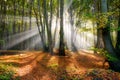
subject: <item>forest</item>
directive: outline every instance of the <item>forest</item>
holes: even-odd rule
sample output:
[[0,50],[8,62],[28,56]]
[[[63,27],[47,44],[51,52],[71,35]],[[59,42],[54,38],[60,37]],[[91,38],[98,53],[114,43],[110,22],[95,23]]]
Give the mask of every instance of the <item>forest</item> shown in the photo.
[[120,0],[0,0],[0,80],[120,80]]

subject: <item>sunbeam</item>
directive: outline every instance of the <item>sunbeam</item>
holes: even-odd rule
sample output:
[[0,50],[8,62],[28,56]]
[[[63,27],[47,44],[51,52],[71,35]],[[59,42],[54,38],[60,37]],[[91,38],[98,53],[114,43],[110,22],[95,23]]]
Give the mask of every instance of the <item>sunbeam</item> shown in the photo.
[[10,36],[4,39],[6,41],[4,45],[3,45],[1,49],[7,49],[11,48],[16,45],[19,44],[19,43],[24,41],[28,39],[33,36],[37,35],[38,33],[38,32],[37,28],[34,28],[34,29],[23,32]]
[[[93,27],[93,26],[92,22],[88,20],[89,21],[81,21],[81,28],[77,28],[76,25],[71,22],[71,18],[70,18],[71,16],[69,11],[67,10],[69,10],[71,5],[72,5],[73,0],[65,0],[64,9],[64,16],[63,14],[64,18],[63,22],[64,28],[63,26],[64,30],[64,38],[65,48],[72,51],[77,50],[84,49],[88,49],[93,46],[94,46],[94,41],[95,41],[96,41],[96,36],[95,35],[94,36],[92,32],[88,31],[81,30],[83,27],[83,29],[85,28],[92,29]],[[36,49],[34,50],[41,49],[42,49],[42,44],[41,39],[38,32],[38,28],[36,27],[33,28],[33,29],[25,31],[25,32],[18,33],[13,35],[7,36],[9,37],[4,38],[5,43],[1,48],[2,50],[13,49],[18,49],[22,50],[21,49],[27,50]],[[53,16],[52,24],[51,29],[52,34],[52,38],[54,42],[54,48],[59,48],[59,41],[60,33],[59,35],[60,27],[60,21],[59,17],[55,16]],[[24,17],[24,21],[28,23],[29,23],[29,17]],[[31,17],[32,24],[33,23],[35,23],[36,19],[33,17]],[[73,16],[72,20],[75,22],[76,22],[76,19],[74,15]],[[18,19],[22,20],[22,17],[16,16],[16,19]],[[20,47],[22,45],[24,46],[20,49],[20,48],[15,48],[16,46]],[[11,17],[13,16],[8,16]],[[57,23],[56,21],[57,19]],[[39,27],[41,27],[40,25]],[[94,40],[94,37],[95,39],[95,40]]]

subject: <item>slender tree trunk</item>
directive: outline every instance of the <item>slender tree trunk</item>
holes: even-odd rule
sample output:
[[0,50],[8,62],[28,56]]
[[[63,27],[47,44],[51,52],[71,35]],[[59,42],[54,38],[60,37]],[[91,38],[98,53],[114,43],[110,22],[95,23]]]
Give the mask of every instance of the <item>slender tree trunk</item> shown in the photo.
[[47,4],[46,0],[44,0],[43,4],[44,8],[44,15],[45,21],[47,32],[47,36],[48,40],[47,41],[49,50],[51,54],[53,54],[52,41],[51,28],[48,23],[48,15],[47,10],[47,6],[46,2]]
[[[4,36],[5,32],[6,23],[5,25],[6,21],[5,18],[6,20],[6,2],[4,1],[0,1],[1,5],[0,16],[1,21],[0,19],[0,40],[4,40],[2,39],[6,36]],[[0,44],[0,49],[3,45],[3,41],[1,41]]]
[[[21,24],[19,22],[18,29],[18,33],[20,33],[21,29],[20,25],[21,27]],[[18,6],[18,15],[19,17],[21,13],[20,12],[20,6]],[[17,1],[17,4],[20,5],[20,1]],[[21,20],[20,17],[19,19]]]
[[38,0],[38,8],[37,6],[38,10],[38,13],[36,10],[34,5],[33,8],[35,14],[36,22],[38,29],[41,40],[43,49],[43,51],[46,51],[44,52],[48,51],[48,45],[47,47],[45,32],[46,34],[45,27],[44,22],[46,22],[42,20],[42,15],[40,7],[41,6],[40,3],[41,5],[40,0]]
[[73,13],[73,9],[72,4],[69,9],[70,20],[71,28],[71,50],[75,52],[76,50],[77,52],[77,49],[74,43],[74,32],[75,34],[74,26],[74,22],[73,18],[74,20],[73,16],[74,18]]
[[[97,48],[101,49],[104,48],[104,44],[103,39],[102,30],[103,29],[99,28],[97,30],[97,41],[96,48]],[[99,27],[99,24],[97,22],[97,27]]]
[[31,23],[32,11],[32,0],[29,0],[29,27],[30,31],[32,26],[31,25]]
[[53,39],[51,31],[52,26],[53,14],[53,0],[50,0],[50,22],[49,20],[50,24],[49,22],[50,27],[49,25],[50,29],[50,38],[51,36],[50,41],[50,47],[49,45],[50,49],[50,52],[53,56],[53,48],[54,48],[52,39]]
[[45,49],[42,51],[46,51],[47,49],[46,40],[45,36],[45,32],[46,32],[44,28],[45,27],[43,23],[42,15],[41,8],[41,4],[40,0],[38,0],[38,6],[39,16],[40,24],[38,30],[39,28],[39,34],[40,32],[40,27],[41,29],[41,35],[40,33],[41,37],[41,41],[43,45],[43,49]]
[[22,0],[22,31],[24,31],[24,12],[25,4],[25,0]]
[[16,18],[15,20],[16,16],[16,0],[13,0],[14,8],[14,15],[13,28],[13,34],[17,33],[16,32]]
[[64,39],[64,33],[63,26],[64,28],[63,21],[63,17],[64,5],[64,0],[60,0],[60,38],[59,51],[59,55],[61,56],[65,56],[65,52]]
[[52,45],[53,43],[53,48],[55,46],[56,36],[58,26],[59,14],[59,0],[57,0],[57,9],[56,22],[55,31],[54,32],[53,41]]
[[[25,26],[24,25],[24,19],[25,7],[25,0],[22,0],[22,28],[21,28],[23,33],[24,29]],[[24,45],[23,41],[20,45],[21,45],[21,48],[20,49],[22,50],[24,46]]]
[[[3,17],[3,22],[1,27],[3,28],[3,32],[2,30],[3,34],[2,32],[2,38],[6,37],[5,33],[6,34],[5,30],[6,32],[6,12],[7,14],[6,9],[7,11],[6,3],[7,2],[3,1],[3,15],[2,19]],[[4,42],[6,42],[5,40]],[[6,48],[5,47],[5,49],[6,49]]]

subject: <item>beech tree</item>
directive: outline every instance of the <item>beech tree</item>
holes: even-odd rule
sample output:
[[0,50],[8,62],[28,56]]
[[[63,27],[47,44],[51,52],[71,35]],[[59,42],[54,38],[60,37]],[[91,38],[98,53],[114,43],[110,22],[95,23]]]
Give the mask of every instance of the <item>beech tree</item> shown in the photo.
[[[110,68],[117,71],[120,71],[120,64],[119,55],[118,57],[114,47],[113,46],[112,41],[110,35],[110,25],[109,20],[110,20],[108,16],[107,19],[109,21],[105,21],[105,24],[103,24],[102,32],[104,44],[105,44],[105,48],[111,56],[112,56],[118,59],[119,60],[113,61],[108,61],[110,65]],[[102,15],[105,15],[108,11],[107,4],[107,0],[101,0],[101,7]]]
[[65,56],[65,47],[64,44],[65,46],[64,41],[64,35],[63,26],[64,28],[63,21],[63,17],[64,5],[64,0],[60,0],[60,38],[59,51],[59,55],[61,56]]

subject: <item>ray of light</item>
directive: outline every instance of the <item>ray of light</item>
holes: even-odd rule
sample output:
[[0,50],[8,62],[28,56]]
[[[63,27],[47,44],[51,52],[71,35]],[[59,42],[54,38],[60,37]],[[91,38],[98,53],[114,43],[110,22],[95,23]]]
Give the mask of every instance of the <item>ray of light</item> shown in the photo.
[[6,41],[2,48],[0,49],[8,49],[20,43],[20,42],[24,42],[22,41],[29,39],[31,37],[36,35],[37,33],[38,35],[38,31],[37,28],[34,28],[34,29],[23,32],[10,36],[4,39]]

